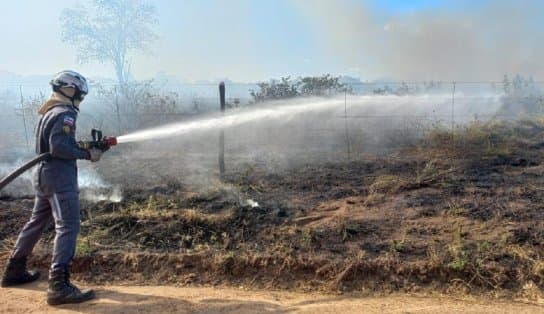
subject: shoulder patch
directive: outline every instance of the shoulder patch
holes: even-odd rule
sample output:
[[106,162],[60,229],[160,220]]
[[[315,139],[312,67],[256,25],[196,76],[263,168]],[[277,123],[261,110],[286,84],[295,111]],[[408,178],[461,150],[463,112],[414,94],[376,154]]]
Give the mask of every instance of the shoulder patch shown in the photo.
[[74,118],[67,116],[65,116],[63,122],[64,125],[73,126],[75,121]]

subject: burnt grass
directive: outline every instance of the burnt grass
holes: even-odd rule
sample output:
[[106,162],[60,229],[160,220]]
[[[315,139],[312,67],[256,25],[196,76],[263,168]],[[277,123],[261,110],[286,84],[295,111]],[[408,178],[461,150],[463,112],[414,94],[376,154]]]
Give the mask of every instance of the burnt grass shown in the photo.
[[[544,149],[540,144],[544,128],[539,121],[520,121],[513,123],[473,124],[453,134],[437,129],[415,146],[381,158],[359,159],[346,162],[311,164],[272,173],[250,165],[240,165],[228,172],[222,183],[203,191],[195,192],[178,183],[125,191],[122,203],[97,202],[82,202],[82,230],[73,269],[77,278],[99,283],[230,285],[272,289],[343,291],[408,291],[431,290],[481,293],[502,291],[507,294],[518,294],[529,284],[541,290],[544,286],[544,178]],[[0,199],[0,239],[3,251],[1,262],[5,263],[18,231],[29,217],[32,198]],[[53,229],[49,227],[43,240],[34,253],[33,264],[48,267]],[[248,200],[259,202],[257,207]]]

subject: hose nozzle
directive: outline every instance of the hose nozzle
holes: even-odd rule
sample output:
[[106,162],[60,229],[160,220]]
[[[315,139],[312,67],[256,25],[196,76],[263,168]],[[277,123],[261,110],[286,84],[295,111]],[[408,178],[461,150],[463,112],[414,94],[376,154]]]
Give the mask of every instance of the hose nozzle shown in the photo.
[[106,136],[102,137],[102,132],[99,130],[93,129],[91,133],[93,140],[91,141],[84,141],[78,142],[79,147],[87,150],[93,148],[99,149],[103,151],[107,151],[110,147],[118,144],[116,137],[110,136]]
[[117,139],[116,137],[110,136],[105,136],[103,139],[104,143],[105,142],[108,147],[108,148],[112,146],[116,146],[118,144]]

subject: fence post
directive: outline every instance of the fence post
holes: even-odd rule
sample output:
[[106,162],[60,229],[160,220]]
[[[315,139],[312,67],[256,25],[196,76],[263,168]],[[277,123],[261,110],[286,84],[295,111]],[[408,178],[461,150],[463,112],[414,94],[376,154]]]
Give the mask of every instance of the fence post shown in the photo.
[[24,100],[22,91],[22,87],[21,85],[19,86],[20,92],[20,98],[21,110],[24,128],[26,144],[28,148],[29,145],[29,141],[27,128],[26,121],[25,111],[24,104]]
[[115,100],[115,106],[117,119],[117,123],[118,135],[121,135],[121,121],[119,104],[118,97],[118,93],[117,86],[114,86]]
[[351,153],[349,137],[348,121],[347,112],[347,88],[348,87],[344,88],[344,109],[345,129],[345,133],[347,149],[347,155],[349,161],[351,158]]
[[456,85],[456,81],[452,82],[452,93],[451,118],[451,122],[452,142],[452,149],[456,148],[455,147],[455,137],[454,133],[455,129],[455,97]]
[[[219,164],[220,178],[223,179],[225,174],[225,165],[224,156],[225,142],[225,138],[224,129],[220,129],[219,146]],[[222,81],[219,85],[220,107],[222,113],[226,112],[225,111],[225,85]]]

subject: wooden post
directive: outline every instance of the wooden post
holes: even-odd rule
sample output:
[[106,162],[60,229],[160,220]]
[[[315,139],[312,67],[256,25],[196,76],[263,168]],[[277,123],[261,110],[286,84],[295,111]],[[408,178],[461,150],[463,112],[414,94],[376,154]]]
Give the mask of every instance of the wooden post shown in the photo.
[[344,110],[345,130],[345,136],[347,148],[347,154],[348,162],[351,158],[351,153],[349,135],[348,119],[347,112],[347,88],[345,88],[344,91]]
[[25,112],[24,101],[22,89],[22,87],[20,84],[20,98],[21,110],[24,128],[26,142],[27,148],[29,145],[29,138],[27,129]]
[[[225,140],[225,136],[224,131],[222,128],[220,132],[219,145],[219,165],[220,175],[221,179],[223,179],[225,174],[225,163],[224,158]],[[219,85],[220,105],[221,112],[224,113],[226,104],[225,101],[225,85],[222,81]]]
[[452,141],[451,145],[453,150],[455,147],[455,98],[456,86],[456,82],[452,82],[452,94],[451,113],[451,130],[452,138],[451,136]]
[[118,134],[120,137],[121,133],[121,121],[119,104],[118,97],[118,91],[117,86],[114,86],[115,100],[115,107],[117,119],[117,124]]

